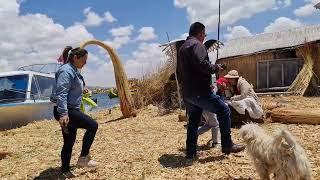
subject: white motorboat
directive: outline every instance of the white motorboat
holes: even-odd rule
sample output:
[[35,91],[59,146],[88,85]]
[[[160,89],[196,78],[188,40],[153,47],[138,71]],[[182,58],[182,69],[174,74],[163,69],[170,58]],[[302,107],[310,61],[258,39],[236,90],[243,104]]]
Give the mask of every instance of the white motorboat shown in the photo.
[[20,71],[15,71],[0,73],[0,130],[10,129],[22,126],[28,124],[29,122],[46,119],[53,119],[53,106],[54,104],[49,101],[50,97],[54,83],[55,83],[54,76],[53,74],[41,73],[33,71],[25,71],[20,69]]

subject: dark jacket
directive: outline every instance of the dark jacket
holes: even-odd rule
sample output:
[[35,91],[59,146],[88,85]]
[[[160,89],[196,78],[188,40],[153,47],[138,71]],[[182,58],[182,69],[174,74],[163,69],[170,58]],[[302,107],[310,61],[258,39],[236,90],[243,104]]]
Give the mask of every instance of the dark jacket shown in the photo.
[[182,95],[185,99],[186,97],[199,96],[208,96],[212,92],[211,87],[212,81],[211,74],[218,72],[218,66],[213,64],[209,61],[209,57],[205,47],[199,40],[194,37],[188,37],[184,44],[180,48],[178,53],[177,62],[177,72],[178,80],[181,86],[182,91]]

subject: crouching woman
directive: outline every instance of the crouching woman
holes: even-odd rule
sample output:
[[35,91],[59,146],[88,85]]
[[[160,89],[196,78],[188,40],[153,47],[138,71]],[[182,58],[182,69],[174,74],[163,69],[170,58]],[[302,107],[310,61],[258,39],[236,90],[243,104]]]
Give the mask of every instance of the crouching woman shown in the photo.
[[66,47],[64,50],[63,54],[65,62],[58,70],[55,75],[56,85],[51,96],[51,101],[57,104],[55,105],[53,110],[55,119],[58,120],[61,126],[64,144],[61,153],[62,169],[61,167],[62,173],[70,173],[70,163],[73,147],[76,139],[77,129],[80,128],[86,129],[83,139],[82,150],[79,158],[77,164],[78,167],[94,167],[98,165],[98,163],[92,160],[89,155],[90,148],[94,140],[98,126],[97,122],[87,115],[80,111],[80,106],[84,89],[84,80],[78,69],[81,69],[86,63],[88,57],[88,53],[85,49]]

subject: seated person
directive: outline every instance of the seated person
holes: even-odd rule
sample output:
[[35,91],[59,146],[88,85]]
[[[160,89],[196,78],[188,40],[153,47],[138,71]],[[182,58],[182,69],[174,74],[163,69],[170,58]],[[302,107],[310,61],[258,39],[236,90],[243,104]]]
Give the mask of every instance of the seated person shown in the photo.
[[233,95],[235,92],[235,91],[228,81],[228,80],[223,77],[222,77],[216,80],[217,89],[217,93],[215,93],[221,97],[221,98],[225,100],[226,99],[230,99]]
[[224,78],[228,81],[231,86],[236,87],[236,88],[237,89],[233,88],[234,92],[234,95],[229,99],[235,101],[242,100],[248,97],[251,97],[257,101],[258,101],[258,98],[253,89],[252,85],[247,82],[244,78],[239,76],[237,71],[235,70],[230,70],[227,75],[224,76]]
[[251,120],[260,119],[263,117],[263,111],[261,107],[258,102],[259,101],[257,96],[254,91],[252,85],[247,82],[243,77],[239,76],[237,71],[235,70],[231,70],[224,77],[228,81],[231,86],[236,87],[236,89],[232,88],[233,89],[235,93],[234,94],[230,99],[232,101],[228,101],[229,106],[231,106],[231,112],[233,107],[239,114],[245,115],[247,111],[251,119]]

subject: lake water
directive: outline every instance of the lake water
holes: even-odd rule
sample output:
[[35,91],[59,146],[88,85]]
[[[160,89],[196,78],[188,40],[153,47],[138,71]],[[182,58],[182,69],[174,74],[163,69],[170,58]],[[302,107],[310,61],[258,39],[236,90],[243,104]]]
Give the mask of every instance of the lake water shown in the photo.
[[97,101],[98,107],[94,108],[91,110],[89,111],[95,111],[103,109],[109,109],[119,104],[119,98],[114,98],[110,99],[106,93],[101,93],[97,94],[93,94],[92,96],[93,98],[97,98]]

